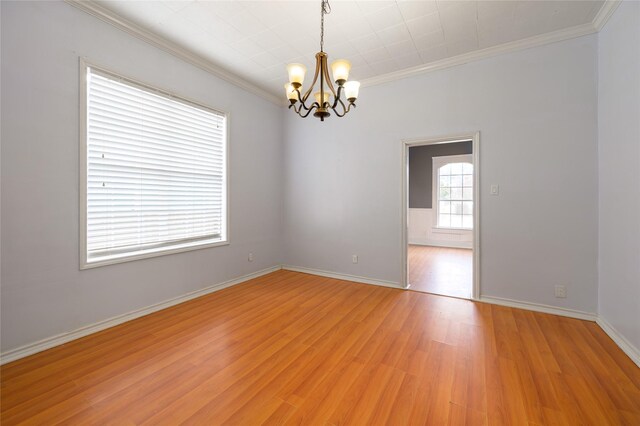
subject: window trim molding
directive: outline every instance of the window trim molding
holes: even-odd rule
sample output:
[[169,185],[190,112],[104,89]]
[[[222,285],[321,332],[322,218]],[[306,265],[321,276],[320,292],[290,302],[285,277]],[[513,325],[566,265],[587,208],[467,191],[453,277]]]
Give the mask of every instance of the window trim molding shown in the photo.
[[[230,172],[229,168],[231,151],[229,142],[231,125],[229,113],[164,89],[144,83],[99,65],[83,57],[79,57],[79,97],[78,101],[79,109],[79,171],[78,175],[79,181],[79,228],[79,269],[84,270],[104,266],[161,256],[214,247],[229,245],[231,240],[230,229]],[[224,240],[209,241],[205,240],[199,243],[186,243],[181,247],[179,243],[172,248],[161,247],[147,250],[142,250],[136,254],[118,256],[92,262],[88,261],[87,252],[87,130],[87,68],[93,68],[108,75],[116,77],[122,81],[153,92],[162,96],[225,116],[226,127],[224,143],[225,152],[224,171],[224,177],[225,181],[223,206],[224,210]]]
[[[473,154],[457,154],[459,155],[439,156],[432,157],[432,209],[434,213],[432,216],[432,229],[437,232],[462,235],[467,232],[472,233],[474,228],[454,227],[446,227],[438,225],[439,209],[438,195],[439,191],[439,181],[438,170],[447,164],[461,162],[467,162],[474,165],[473,158]],[[475,190],[472,186],[472,191],[475,196]],[[443,231],[454,231],[452,232],[441,232]]]

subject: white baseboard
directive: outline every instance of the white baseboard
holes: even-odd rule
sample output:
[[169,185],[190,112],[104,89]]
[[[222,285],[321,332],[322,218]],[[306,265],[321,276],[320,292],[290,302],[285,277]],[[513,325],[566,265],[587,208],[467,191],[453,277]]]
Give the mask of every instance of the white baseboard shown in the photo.
[[633,362],[640,367],[640,350],[633,345],[608,322],[601,316],[599,316],[596,322],[604,331]]
[[[288,265],[281,265],[268,268],[221,283],[217,284],[162,302],[80,328],[73,331],[64,333],[13,349],[0,354],[0,365],[52,348],[123,323],[155,312],[241,283],[276,271],[281,269],[354,282],[401,289],[399,283],[345,274]],[[640,350],[633,345],[603,318],[595,314],[582,311],[497,297],[482,296],[477,301],[481,302],[557,315],[596,322],[633,362],[640,367]]]
[[472,242],[458,241],[442,241],[423,239],[421,240],[417,239],[413,239],[409,238],[409,244],[412,245],[430,246],[452,248],[457,248],[472,249]]
[[89,325],[80,328],[73,331],[63,333],[32,343],[10,350],[0,354],[0,365],[14,361],[19,359],[69,342],[123,323],[149,314],[223,289],[276,271],[282,268],[278,265],[220,283],[140,309]]
[[541,304],[496,297],[485,296],[481,296],[478,301],[481,302],[516,308],[551,314],[573,318],[595,322],[599,317],[595,314],[582,311]]
[[375,285],[399,289],[402,289],[401,285],[396,282],[387,281],[352,275],[332,272],[310,268],[287,265],[282,265],[282,269],[291,271],[304,273],[342,280],[355,282],[359,283]]
[[640,350],[632,344],[608,322],[601,316],[592,313],[547,305],[494,297],[481,296],[479,300],[481,302],[535,311],[596,322],[600,327],[633,362],[640,367]]

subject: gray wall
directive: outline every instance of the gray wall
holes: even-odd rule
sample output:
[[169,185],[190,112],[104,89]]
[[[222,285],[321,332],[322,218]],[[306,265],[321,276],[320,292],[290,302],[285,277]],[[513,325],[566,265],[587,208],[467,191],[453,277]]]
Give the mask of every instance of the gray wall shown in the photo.
[[[362,88],[357,109],[342,119],[331,117],[324,122],[303,120],[288,111],[285,127],[285,262],[290,265],[398,283],[402,277],[401,242],[402,140],[435,137],[480,131],[481,295],[569,308],[594,313],[597,303],[597,35],[594,34],[473,62],[389,83]],[[568,297],[562,300],[554,296],[554,285],[567,285]],[[500,196],[490,196],[489,190],[492,183],[500,185]],[[353,265],[350,255],[359,254],[359,262]]]
[[640,164],[640,2],[624,1],[599,34],[599,108],[598,112],[599,194],[599,315],[625,338],[630,346],[635,346],[636,362],[640,364],[640,261]]
[[432,208],[432,175],[433,157],[467,154],[472,154],[472,141],[466,142],[428,145],[409,148],[409,208]]
[[[282,207],[282,108],[214,77],[63,2],[2,2],[1,27],[2,154],[1,177],[2,280],[1,295],[1,348],[5,351],[144,307],[281,263]],[[80,271],[78,249],[78,132],[79,55],[115,71],[155,86],[166,89],[230,113],[230,245],[158,257]],[[254,262],[247,262],[248,251],[254,252]]]

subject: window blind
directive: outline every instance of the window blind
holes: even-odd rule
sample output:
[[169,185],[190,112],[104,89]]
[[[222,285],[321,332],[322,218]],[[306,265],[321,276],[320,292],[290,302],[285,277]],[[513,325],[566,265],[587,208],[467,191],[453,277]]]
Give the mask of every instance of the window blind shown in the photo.
[[87,262],[108,258],[223,240],[226,226],[226,115],[130,82],[89,66],[87,74],[87,121],[86,240]]

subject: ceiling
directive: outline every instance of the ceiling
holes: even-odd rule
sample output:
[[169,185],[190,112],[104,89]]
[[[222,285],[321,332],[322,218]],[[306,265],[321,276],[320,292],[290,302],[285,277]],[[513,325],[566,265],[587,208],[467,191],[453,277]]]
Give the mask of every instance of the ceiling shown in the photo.
[[[351,79],[364,80],[421,66],[476,51],[556,31],[591,23],[606,2],[602,1],[454,1],[450,0],[396,1],[348,1],[332,0],[331,13],[325,17],[325,50],[331,59],[344,58],[352,62]],[[194,0],[172,1],[122,1],[98,0],[100,6],[271,93],[280,96],[287,78],[286,63],[302,62],[311,70],[315,65],[314,54],[319,51],[320,1],[210,1]]]

